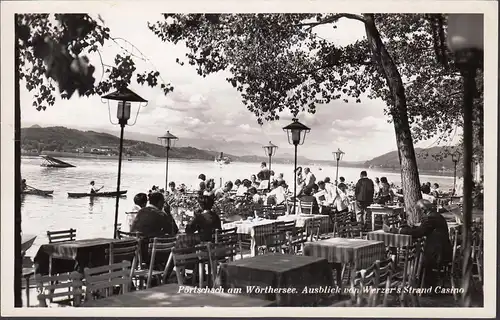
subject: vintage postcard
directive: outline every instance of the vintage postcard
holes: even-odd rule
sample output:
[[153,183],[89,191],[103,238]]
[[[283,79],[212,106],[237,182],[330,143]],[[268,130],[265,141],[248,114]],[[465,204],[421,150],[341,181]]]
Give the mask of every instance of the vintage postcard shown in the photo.
[[55,317],[59,316],[292,317],[494,317],[496,308],[497,172],[498,2],[488,1],[227,1],[1,1],[1,113],[2,129],[1,316]]

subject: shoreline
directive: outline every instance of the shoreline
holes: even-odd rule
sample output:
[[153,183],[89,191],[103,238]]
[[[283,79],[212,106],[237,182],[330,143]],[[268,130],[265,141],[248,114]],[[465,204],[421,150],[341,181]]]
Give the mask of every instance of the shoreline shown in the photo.
[[[118,160],[118,156],[112,155],[112,156],[92,154],[87,153],[83,154],[67,152],[44,152],[40,153],[22,153],[20,158],[37,158],[44,155],[63,158],[87,159],[106,160]],[[370,168],[359,166],[342,166],[340,167],[353,168],[357,168],[361,170],[370,170],[376,172],[388,172],[397,174],[401,173],[400,169],[378,167],[374,168]],[[145,161],[163,161],[166,159],[162,157],[132,156],[129,157],[125,156],[121,159],[124,161]],[[428,170],[419,170],[420,176],[432,176],[453,177],[453,175],[448,172],[444,172]],[[212,161],[214,160],[190,158],[170,158],[170,160],[195,162],[202,161],[214,162]],[[235,163],[259,163],[257,162],[233,161]],[[280,164],[289,164],[287,163],[277,162]],[[318,167],[322,165],[314,165]]]

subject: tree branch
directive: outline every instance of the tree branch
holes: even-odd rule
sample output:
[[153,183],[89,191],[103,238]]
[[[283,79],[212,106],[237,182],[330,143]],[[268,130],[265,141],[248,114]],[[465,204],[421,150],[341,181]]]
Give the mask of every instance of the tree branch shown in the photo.
[[341,19],[341,18],[345,18],[357,20],[362,22],[365,23],[366,21],[363,16],[355,14],[345,13],[341,13],[343,14],[336,14],[326,19],[318,22],[302,23],[295,26],[301,27],[305,27],[306,26],[310,27],[306,30],[309,30],[317,26],[332,23],[337,21]]

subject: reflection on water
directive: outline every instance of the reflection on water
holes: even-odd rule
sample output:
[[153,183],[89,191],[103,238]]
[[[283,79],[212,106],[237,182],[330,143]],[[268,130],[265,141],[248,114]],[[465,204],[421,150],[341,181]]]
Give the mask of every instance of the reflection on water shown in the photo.
[[[116,198],[68,198],[67,192],[89,192],[89,181],[94,180],[97,186],[105,186],[102,191],[114,191],[117,175],[117,161],[101,159],[63,159],[77,166],[73,168],[52,168],[40,167],[41,158],[22,158],[21,170],[23,178],[27,179],[27,184],[43,190],[54,190],[53,197],[44,197],[33,195],[23,195],[21,200],[22,222],[23,233],[39,235],[29,253],[34,255],[40,244],[47,243],[46,230],[77,229],[77,238],[104,237],[112,237]],[[209,161],[188,161],[170,160],[169,165],[169,181],[174,181],[178,185],[184,182],[188,187],[194,184],[199,174],[203,173],[209,178],[213,178],[218,185],[222,177],[223,181],[248,178],[260,170],[260,163],[234,163],[221,167]],[[148,191],[153,184],[163,187],[165,176],[165,163],[163,159],[151,161],[124,161],[122,165],[122,190],[128,190],[127,197],[119,200],[120,215],[129,210],[133,205],[133,198],[136,193]],[[422,181],[436,182],[440,184],[442,191],[452,187],[454,177],[430,176],[422,176]],[[327,176],[335,180],[335,167],[323,166],[319,167],[310,166],[319,181]],[[273,170],[277,173],[284,173],[284,177],[292,185],[293,164],[273,164]],[[399,184],[401,173],[367,170],[370,178],[385,176],[392,182]],[[339,167],[339,175],[344,176],[347,182],[357,181],[361,168],[345,168]]]

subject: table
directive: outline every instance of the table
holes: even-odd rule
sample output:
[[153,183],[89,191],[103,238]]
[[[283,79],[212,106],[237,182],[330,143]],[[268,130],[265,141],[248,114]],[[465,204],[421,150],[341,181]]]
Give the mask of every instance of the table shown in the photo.
[[[105,252],[111,243],[117,243],[130,240],[130,239],[95,238],[93,239],[86,239],[48,244],[42,245],[34,258],[36,273],[44,275],[49,274],[55,274],[67,272],[76,271],[83,273],[84,267],[92,267],[104,265],[108,263]],[[50,260],[54,259],[52,264]]]
[[321,257],[327,259],[329,263],[353,264],[356,270],[369,267],[373,262],[384,258],[385,252],[385,246],[382,241],[378,241],[359,239],[337,238],[328,239],[312,242],[306,242],[304,245],[304,254],[307,256]]
[[[242,288],[243,292],[251,296],[265,297],[268,300],[275,300],[277,306],[295,306],[316,305],[322,298],[329,294],[307,293],[303,292],[304,288],[311,289],[329,286],[333,283],[331,270],[326,259],[314,257],[301,256],[281,254],[266,254],[222,264],[218,280],[226,291],[230,288]],[[295,289],[295,293],[291,292],[247,292],[246,289],[248,285],[262,290],[283,289],[291,291]]]
[[306,215],[308,214],[304,215],[296,214],[298,215],[291,214],[293,215],[288,215],[280,216],[276,219],[279,221],[291,221],[295,220],[296,222],[296,226],[299,227],[304,227],[307,220],[314,219],[320,219],[321,221],[320,232],[322,234],[327,233],[331,230],[329,230],[330,224],[330,217],[327,215],[310,215],[312,214]]
[[372,205],[367,208],[371,211],[371,217],[372,231],[375,231],[375,216],[378,215],[396,214],[400,216],[404,212],[404,208],[403,207],[391,206],[384,206]]
[[[250,249],[251,251],[251,256],[255,256],[257,252],[257,246],[262,245],[256,241],[254,228],[257,226],[269,226],[269,229],[272,229],[272,225],[277,221],[275,220],[263,219],[265,220],[253,220],[237,221],[229,223],[223,224],[222,227],[224,229],[230,229],[236,227],[237,229],[237,233],[241,235],[250,235],[251,239]],[[240,239],[241,242],[241,236]]]
[[388,233],[381,230],[369,232],[367,234],[367,239],[371,240],[382,241],[384,242],[386,246],[391,247],[401,248],[406,246],[410,246],[412,244],[413,240],[411,235],[400,234]]
[[187,290],[196,288],[187,286],[181,287],[176,284],[169,284],[143,290],[135,291],[109,297],[102,299],[85,302],[81,307],[102,307],[106,308],[111,307],[134,307],[138,308],[159,307],[265,307],[273,304],[271,301],[249,297],[241,294],[215,293],[192,293]]

